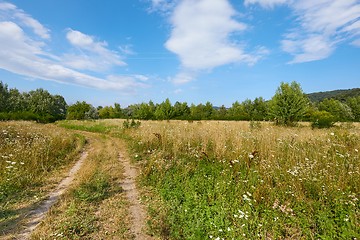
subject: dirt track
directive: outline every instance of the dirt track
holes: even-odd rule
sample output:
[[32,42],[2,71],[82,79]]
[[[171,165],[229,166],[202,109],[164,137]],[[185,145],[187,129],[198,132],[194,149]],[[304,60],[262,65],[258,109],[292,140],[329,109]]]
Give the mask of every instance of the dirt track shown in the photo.
[[[123,177],[120,181],[120,185],[124,192],[129,205],[128,211],[130,222],[128,228],[135,240],[142,240],[153,239],[145,233],[146,213],[141,203],[139,192],[136,185],[136,179],[138,175],[137,168],[130,162],[124,149],[124,144],[118,139],[115,140],[108,137],[106,141],[112,141],[112,144],[116,143],[120,143],[116,148],[118,152],[118,163],[122,165],[123,169]],[[84,133],[88,139],[90,138],[90,149],[82,154],[80,158],[71,169],[68,174],[58,185],[55,190],[48,194],[48,198],[39,205],[40,206],[28,213],[20,233],[17,235],[17,239],[26,239],[31,238],[32,233],[45,218],[50,209],[68,189],[71,185],[79,170],[86,165],[87,157],[92,154],[92,152],[101,150],[94,147],[91,143],[98,137],[93,134]]]

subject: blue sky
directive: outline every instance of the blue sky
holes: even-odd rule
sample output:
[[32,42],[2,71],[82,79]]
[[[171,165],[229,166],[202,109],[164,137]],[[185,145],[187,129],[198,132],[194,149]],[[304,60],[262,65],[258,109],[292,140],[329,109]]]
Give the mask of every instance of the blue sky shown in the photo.
[[0,1],[0,79],[10,87],[25,91],[43,88],[51,93],[63,95],[69,104],[84,100],[96,106],[111,105],[116,102],[122,106],[149,101],[160,102],[168,98],[174,103],[178,101],[198,104],[209,101],[216,105],[230,106],[233,102],[262,96],[266,99],[270,99],[281,82],[298,81],[306,93],[360,87],[360,0],[166,0],[112,0],[102,1],[94,0],[58,1],[38,0],[26,1],[20,0]]

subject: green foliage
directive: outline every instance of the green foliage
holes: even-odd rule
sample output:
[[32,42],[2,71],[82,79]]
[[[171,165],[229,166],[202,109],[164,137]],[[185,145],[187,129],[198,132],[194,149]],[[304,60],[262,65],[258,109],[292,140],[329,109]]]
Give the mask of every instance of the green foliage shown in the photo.
[[325,99],[325,100],[319,103],[318,107],[320,111],[326,111],[330,113],[334,116],[336,121],[344,121],[353,120],[354,118],[351,108],[345,103],[338,100],[332,99]]
[[[155,193],[149,198],[151,219],[151,230],[162,239],[268,239],[353,239],[360,235],[358,226],[359,208],[359,177],[356,173],[359,169],[358,153],[359,141],[358,130],[335,129],[335,132],[324,129],[312,132],[307,128],[293,129],[267,125],[266,131],[239,129],[238,123],[225,123],[222,129],[218,123],[198,124],[193,125],[179,123],[175,124],[163,123],[158,129],[164,129],[160,136],[148,137],[149,133],[144,126],[136,132],[133,144],[134,155],[142,164],[142,183]],[[156,129],[154,124],[148,124],[152,132]],[[227,149],[220,149],[225,145]]]
[[139,121],[135,121],[133,118],[130,122],[127,118],[127,120],[123,122],[123,128],[127,129],[132,128],[138,128],[141,124],[141,122]]
[[46,177],[54,170],[70,163],[77,152],[78,147],[82,144],[77,136],[73,135],[68,135],[60,132],[58,128],[52,127],[39,126],[34,123],[26,124],[22,122],[10,124],[4,123],[0,123],[0,159],[3,159],[0,162],[0,205],[10,199],[14,199],[19,195],[30,191],[33,187],[41,185]]
[[95,172],[89,181],[83,183],[75,190],[74,191],[74,196],[78,199],[87,202],[98,202],[106,198],[109,194],[110,188],[109,177],[103,173],[99,172]]
[[354,121],[360,121],[360,96],[358,96],[356,97],[348,98],[346,102],[346,103],[350,108],[354,118]]
[[299,83],[295,82],[291,82],[290,84],[282,82],[280,86],[271,100],[270,105],[270,114],[275,120],[277,124],[289,126],[300,120],[305,115],[307,108],[309,104],[309,100],[303,92],[301,88]]
[[0,112],[6,112],[10,109],[8,109],[9,103],[9,92],[7,84],[3,84],[0,80]]
[[157,106],[154,114],[156,119],[161,120],[169,120],[173,118],[174,116],[174,109],[172,105],[171,104],[170,100],[167,98],[166,100]]
[[98,114],[97,109],[95,109],[92,105],[85,102],[86,101],[80,102],[79,101],[74,104],[68,107],[67,113],[67,117],[65,117],[69,120],[77,120],[92,119],[96,119],[99,117]]
[[88,212],[88,207],[86,203],[76,203],[74,200],[70,205],[66,211],[66,216],[61,222],[58,231],[62,234],[58,234],[64,239],[83,239],[88,235],[98,230],[96,223],[97,218],[89,210]]
[[98,109],[98,114],[100,119],[107,119],[122,118],[124,115],[122,110],[120,106],[120,104],[116,103],[115,102],[114,106],[106,106],[102,108]]
[[47,91],[43,89],[38,89],[34,91],[27,92],[21,93],[16,89],[11,89],[9,90],[6,84],[3,84],[0,80],[0,114],[1,112],[0,120],[35,120],[39,122],[45,123],[52,122],[63,119],[65,118],[67,105],[63,97],[59,95],[52,95]]
[[342,90],[338,90],[322,92],[319,92],[307,94],[307,95],[312,102],[320,102],[327,98],[330,98],[338,100],[342,100],[346,99],[360,96],[360,88],[352,88],[354,89]]
[[330,113],[326,111],[317,111],[313,113],[312,118],[312,122],[311,124],[312,128],[329,128],[334,126],[335,121],[335,117]]

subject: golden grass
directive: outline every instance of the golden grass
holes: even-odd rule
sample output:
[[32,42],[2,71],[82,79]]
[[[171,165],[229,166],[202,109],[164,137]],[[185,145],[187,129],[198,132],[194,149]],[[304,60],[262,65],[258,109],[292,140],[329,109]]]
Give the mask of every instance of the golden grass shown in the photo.
[[52,125],[44,125],[31,122],[17,122],[0,122],[0,218],[0,236],[9,235],[17,229],[20,223],[31,208],[35,207],[56,185],[65,175],[78,155],[79,151],[84,143],[81,138],[66,130]]
[[[88,133],[84,133],[89,142],[89,155],[81,170],[78,173],[75,181],[71,188],[63,197],[57,205],[53,207],[43,223],[36,230],[32,235],[32,239],[132,239],[132,235],[129,230],[129,215],[127,210],[128,206],[125,195],[120,186],[123,170],[118,158],[119,151],[123,151],[123,145],[119,140],[99,135]],[[90,192],[89,196],[83,193],[88,185],[94,183],[91,187],[96,187],[100,180],[100,184],[106,184],[105,191],[100,199],[90,199],[98,192]],[[98,191],[105,189],[95,189]]]

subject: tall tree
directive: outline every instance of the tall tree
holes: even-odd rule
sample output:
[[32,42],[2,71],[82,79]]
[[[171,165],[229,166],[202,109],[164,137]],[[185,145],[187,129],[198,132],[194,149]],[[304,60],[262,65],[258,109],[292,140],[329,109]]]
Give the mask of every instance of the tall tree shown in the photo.
[[352,110],[346,103],[335,99],[324,99],[323,101],[319,103],[318,107],[320,111],[326,111],[330,113],[330,114],[334,116],[336,121],[352,121],[354,118],[354,114],[353,116]]
[[360,121],[360,96],[356,96],[358,97],[354,97],[348,98],[346,102],[349,107],[351,108],[353,115],[355,121]]
[[79,101],[74,104],[68,107],[67,112],[67,119],[72,120],[78,120],[87,119],[95,116],[96,118],[96,115],[93,110],[97,111],[96,110],[92,105],[87,103],[84,101],[81,102]]
[[158,105],[156,109],[155,114],[156,119],[161,120],[168,120],[173,118],[174,116],[174,110],[172,105],[171,104],[170,100],[167,98],[165,101]]
[[277,124],[284,125],[292,125],[303,117],[306,112],[307,108],[309,104],[309,100],[302,90],[300,84],[294,81],[290,83],[291,84],[282,82],[278,88],[270,103],[270,113],[272,117],[273,117]]
[[10,96],[7,84],[5,84],[0,81],[0,112],[6,112],[8,111],[9,101],[9,96]]

